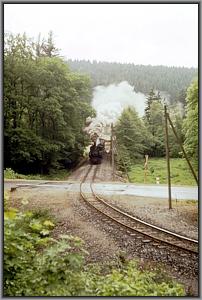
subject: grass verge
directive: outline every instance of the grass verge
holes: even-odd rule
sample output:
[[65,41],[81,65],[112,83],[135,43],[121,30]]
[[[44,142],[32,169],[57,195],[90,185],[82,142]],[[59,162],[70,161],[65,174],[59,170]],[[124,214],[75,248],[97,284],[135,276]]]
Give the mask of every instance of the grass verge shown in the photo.
[[10,168],[6,168],[8,169],[4,170],[4,179],[17,179],[34,180],[66,180],[68,177],[70,173],[69,171],[65,169],[54,171],[50,172],[52,173],[48,175],[35,174],[37,175],[29,174],[30,175],[19,174],[14,171]]
[[[148,169],[146,178],[146,182],[145,181],[144,160],[140,160],[134,165],[131,168],[129,175],[131,182],[136,183],[145,183],[155,184],[159,177],[159,184],[167,184],[167,163],[165,158],[150,158],[148,162]],[[182,185],[190,185],[194,186],[196,183],[187,163],[185,159],[179,158],[170,158],[171,180],[171,184]],[[197,168],[197,164],[192,162],[193,168],[198,176]]]

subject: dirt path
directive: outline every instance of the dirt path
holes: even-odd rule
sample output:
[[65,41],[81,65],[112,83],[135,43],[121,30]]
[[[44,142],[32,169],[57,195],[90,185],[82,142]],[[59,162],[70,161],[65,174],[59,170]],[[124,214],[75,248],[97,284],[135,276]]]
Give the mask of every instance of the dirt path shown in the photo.
[[[109,182],[113,180],[111,163],[110,162],[110,158],[109,154],[106,154],[101,164],[98,165],[98,168],[96,176],[96,182]],[[86,172],[86,171],[90,164],[89,160],[87,160],[80,168],[76,170],[69,176],[68,181],[78,181],[82,180]]]

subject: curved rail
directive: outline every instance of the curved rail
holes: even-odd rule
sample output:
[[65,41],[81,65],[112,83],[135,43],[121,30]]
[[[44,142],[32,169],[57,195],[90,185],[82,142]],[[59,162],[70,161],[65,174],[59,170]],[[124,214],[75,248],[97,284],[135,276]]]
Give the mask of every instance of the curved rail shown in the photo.
[[188,241],[199,244],[198,243],[198,240],[191,239],[187,237],[181,235],[170,231],[154,225],[144,221],[129,214],[108,203],[102,198],[98,195],[96,194],[92,188],[92,184],[91,183],[91,188],[92,192],[96,198],[100,201],[101,201],[106,205],[120,213],[126,216],[131,219],[139,222],[145,225],[158,230],[160,231],[182,239]]
[[[137,218],[129,214],[110,204],[104,199],[97,195],[93,189],[92,185],[97,171],[97,166],[95,166],[92,181],[91,179],[90,186],[93,197],[92,199],[87,198],[82,191],[82,184],[86,179],[92,168],[92,165],[88,170],[82,181],[80,185],[80,192],[83,199],[92,207],[107,217],[115,222],[131,231],[131,235],[135,235],[134,232],[138,233],[151,239],[152,240],[146,240],[146,242],[151,242],[154,240],[159,243],[159,242],[167,244],[184,250],[190,252],[197,254],[198,252],[198,241],[181,235],[148,223]],[[154,245],[158,246],[157,244]]]

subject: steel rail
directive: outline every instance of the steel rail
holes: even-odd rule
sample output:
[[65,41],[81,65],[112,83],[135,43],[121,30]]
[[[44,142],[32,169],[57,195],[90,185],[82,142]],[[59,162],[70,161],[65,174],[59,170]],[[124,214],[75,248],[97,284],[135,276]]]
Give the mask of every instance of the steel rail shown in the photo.
[[[105,205],[115,211],[116,211],[122,215],[126,216],[129,219],[137,222],[147,226],[148,228],[152,228],[159,232],[160,233],[165,233],[171,238],[175,237],[179,239],[178,243],[179,242],[186,242],[186,241],[194,244],[195,246],[198,245],[198,241],[193,239],[191,239],[164,229],[146,222],[139,219],[131,215],[130,215],[123,211],[106,202],[103,198],[101,198],[91,189],[94,196],[97,199]],[[142,234],[150,238],[163,242],[172,246],[173,246],[186,250],[190,252],[198,253],[199,252],[191,249],[188,249],[179,245],[174,244],[174,243],[163,239],[158,237],[155,237],[142,231],[126,225],[118,220],[117,221],[117,222],[121,224],[130,229],[137,231]],[[110,215],[104,214],[106,215],[116,221],[113,217],[109,216]],[[99,211],[103,213],[101,210]],[[92,188],[92,183],[91,186]]]
[[198,240],[191,239],[187,237],[181,235],[170,231],[154,225],[144,221],[129,214],[108,203],[107,203],[105,199],[102,198],[94,192],[93,188],[92,191],[95,197],[105,204],[107,206],[126,216],[132,220],[138,221],[138,222],[143,224],[147,226],[158,230],[179,238],[185,240],[198,244]]
[[[148,222],[143,221],[129,214],[106,202],[106,200],[97,195],[93,189],[92,185],[97,171],[97,165],[94,169],[93,178],[91,182],[90,181],[90,186],[93,197],[97,200],[97,202],[104,204],[104,206],[109,208],[116,212],[132,221],[134,221],[150,228],[154,229],[158,232],[167,234],[170,238],[177,238],[180,240],[176,242],[189,242],[194,244],[194,246],[198,245],[198,241],[193,239],[188,238],[165,229],[159,227],[148,223]],[[196,254],[198,251],[191,249],[186,248],[180,245],[176,245],[175,243],[168,241],[158,237],[155,237],[150,234],[143,232],[140,230],[134,228],[109,215],[109,211],[108,213],[103,212],[100,208],[96,207],[92,202],[93,201],[89,201],[82,191],[82,185],[86,179],[92,168],[92,165],[88,170],[84,178],[80,184],[80,193],[84,201],[92,207],[110,219],[130,230],[137,232],[141,234],[159,242],[159,241],[167,244]]]

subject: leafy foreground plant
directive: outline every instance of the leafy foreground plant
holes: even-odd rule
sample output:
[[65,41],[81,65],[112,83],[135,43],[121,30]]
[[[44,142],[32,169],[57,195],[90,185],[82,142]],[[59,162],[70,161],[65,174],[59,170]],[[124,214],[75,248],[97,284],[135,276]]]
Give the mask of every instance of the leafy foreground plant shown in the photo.
[[184,296],[185,292],[183,286],[166,279],[160,278],[155,272],[143,271],[140,270],[136,261],[132,261],[122,264],[118,267],[101,266],[105,269],[105,275],[100,268],[93,265],[84,265],[84,258],[87,253],[83,248],[83,241],[79,238],[66,235],[61,236],[59,241],[53,239],[49,237],[50,232],[54,225],[50,219],[39,218],[31,212],[21,213],[14,209],[10,209],[5,212],[4,218],[5,222],[4,237],[4,296]]

